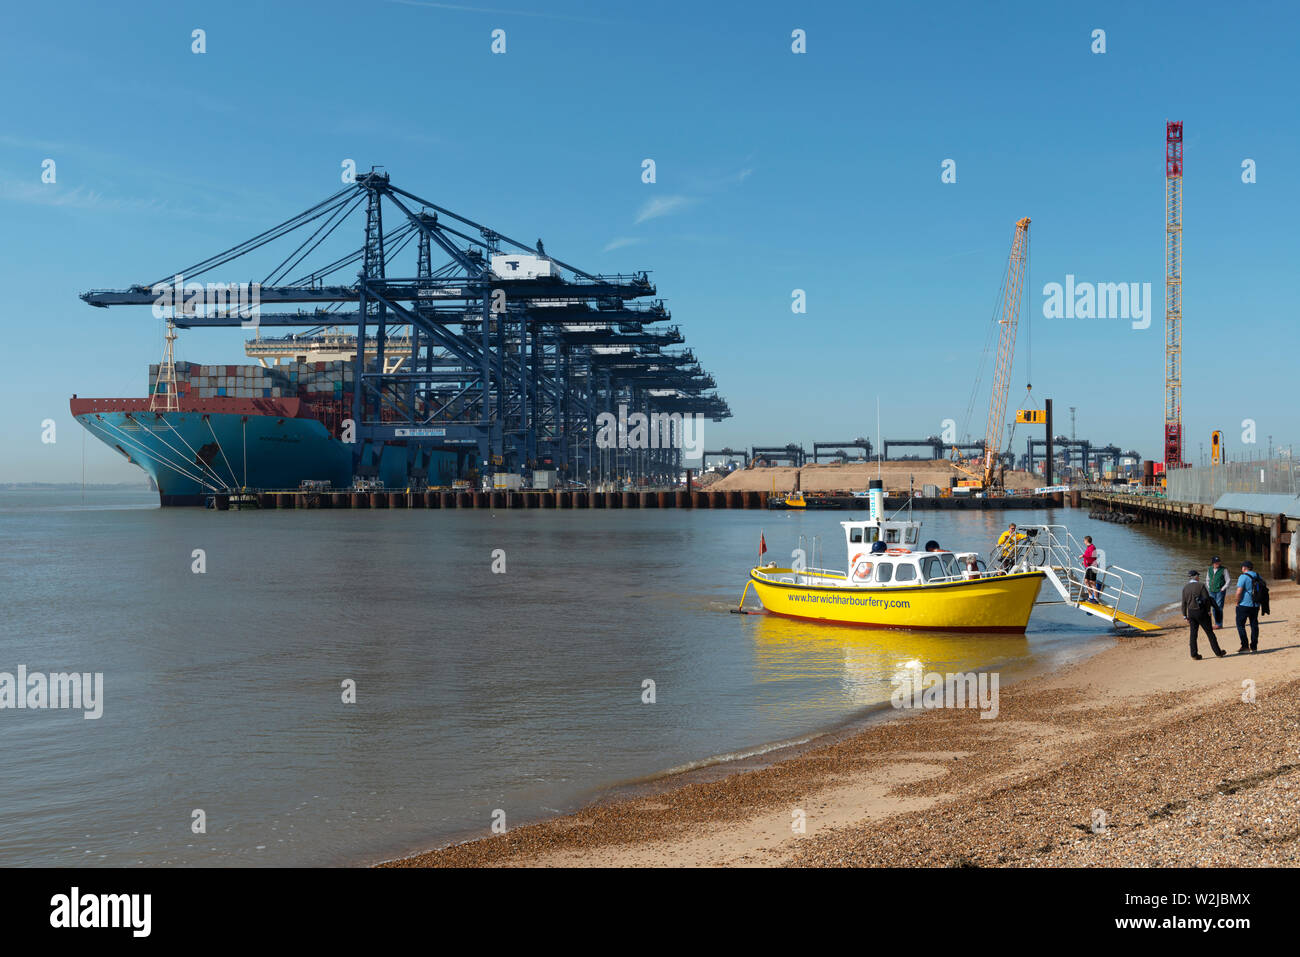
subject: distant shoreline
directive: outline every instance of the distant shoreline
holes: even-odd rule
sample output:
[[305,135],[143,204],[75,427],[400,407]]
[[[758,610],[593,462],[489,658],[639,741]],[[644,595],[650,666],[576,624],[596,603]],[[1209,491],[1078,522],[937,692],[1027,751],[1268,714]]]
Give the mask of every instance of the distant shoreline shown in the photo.
[[84,489],[89,490],[131,490],[150,491],[148,483],[89,483],[83,484],[79,482],[49,483],[0,483],[0,491],[72,491]]

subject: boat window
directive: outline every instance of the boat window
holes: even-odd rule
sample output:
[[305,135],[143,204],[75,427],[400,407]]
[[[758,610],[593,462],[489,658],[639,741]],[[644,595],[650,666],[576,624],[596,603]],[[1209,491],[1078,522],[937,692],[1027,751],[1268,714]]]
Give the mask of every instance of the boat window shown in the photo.
[[864,542],[868,543],[873,543],[878,540],[879,532],[876,527],[869,527],[864,530],[865,534]]
[[876,577],[877,582],[888,582],[892,580],[893,566],[893,562],[880,562],[877,564]]
[[951,554],[944,554],[939,557],[942,563],[946,575],[950,577],[959,577],[961,573],[961,569],[955,556]]
[[850,543],[861,543],[863,540],[863,528],[851,528],[849,534],[849,539]]
[[918,530],[914,525],[906,529],[906,542],[913,545],[917,540]]
[[916,579],[917,575],[916,567],[909,563],[899,563],[895,577],[895,581],[912,581]]
[[899,543],[899,529],[890,527],[892,528],[886,528],[885,533],[885,539],[886,543]]
[[939,561],[935,556],[927,556],[922,561],[922,578],[927,581],[932,581],[938,578],[943,577],[944,573]]

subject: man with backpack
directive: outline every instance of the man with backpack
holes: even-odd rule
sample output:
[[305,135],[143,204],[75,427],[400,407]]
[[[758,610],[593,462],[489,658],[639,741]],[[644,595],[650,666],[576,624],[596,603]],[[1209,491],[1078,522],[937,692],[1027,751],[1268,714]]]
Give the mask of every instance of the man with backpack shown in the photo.
[[[1270,614],[1268,589],[1262,578],[1253,571],[1253,563],[1248,560],[1241,564],[1242,573],[1237,581],[1236,600],[1236,624],[1240,642],[1239,654],[1248,651],[1257,651],[1259,630],[1258,619],[1260,614]],[[1250,636],[1247,640],[1246,622],[1250,622]]]
[[1211,597],[1204,584],[1199,581],[1197,570],[1192,570],[1182,592],[1182,615],[1190,626],[1189,644],[1191,657],[1195,660],[1201,660],[1202,656],[1198,652],[1198,630],[1203,628],[1207,635],[1212,652],[1218,657],[1224,657],[1227,653],[1218,645],[1211,620]]

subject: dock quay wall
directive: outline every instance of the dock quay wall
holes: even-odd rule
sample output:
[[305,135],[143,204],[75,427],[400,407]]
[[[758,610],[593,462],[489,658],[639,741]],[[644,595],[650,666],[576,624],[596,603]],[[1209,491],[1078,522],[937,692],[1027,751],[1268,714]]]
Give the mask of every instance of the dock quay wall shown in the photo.
[[[252,507],[251,497],[259,509],[635,509],[768,509],[769,494],[757,491],[663,490],[612,491],[566,490],[537,491],[428,489],[424,490],[385,490],[261,491],[244,494],[245,507]],[[918,510],[1012,510],[1060,507],[1066,503],[1060,492],[1042,496],[1026,495],[979,498],[963,496],[912,499],[912,507]],[[841,511],[865,511],[868,507],[867,499],[850,495],[808,495],[813,510],[830,505]],[[218,493],[212,497],[217,510],[240,509],[239,496]],[[909,502],[906,494],[886,495],[886,510],[902,508]]]
[[1153,495],[1082,490],[1069,492],[1073,505],[1083,504],[1100,512],[1120,514],[1152,527],[1179,533],[1208,546],[1221,546],[1223,551],[1265,562],[1272,578],[1300,580],[1300,562],[1297,558],[1297,550],[1300,545],[1300,519],[1280,513],[1272,514],[1235,509],[1217,508],[1210,504],[1176,501]]

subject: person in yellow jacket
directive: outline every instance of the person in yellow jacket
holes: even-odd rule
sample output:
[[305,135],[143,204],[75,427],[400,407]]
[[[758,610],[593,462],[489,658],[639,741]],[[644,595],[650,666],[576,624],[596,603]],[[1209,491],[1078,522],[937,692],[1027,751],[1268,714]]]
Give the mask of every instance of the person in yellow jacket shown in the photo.
[[1016,523],[1010,523],[1008,529],[1002,533],[997,542],[997,549],[999,561],[1004,569],[1009,569],[1014,562],[1016,542],[1025,540],[1026,536],[1022,533],[1018,533]]

